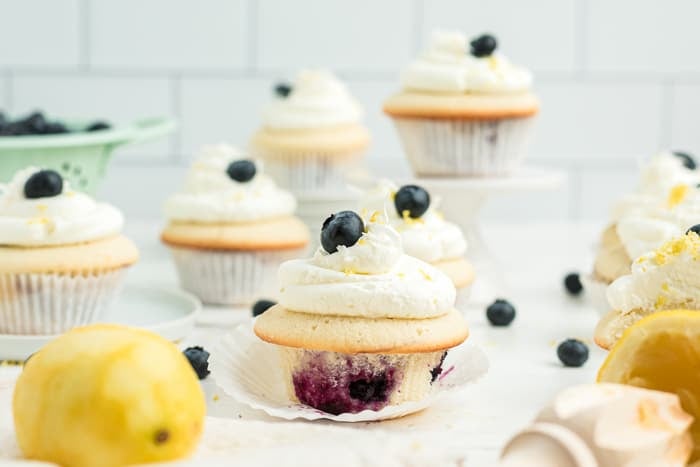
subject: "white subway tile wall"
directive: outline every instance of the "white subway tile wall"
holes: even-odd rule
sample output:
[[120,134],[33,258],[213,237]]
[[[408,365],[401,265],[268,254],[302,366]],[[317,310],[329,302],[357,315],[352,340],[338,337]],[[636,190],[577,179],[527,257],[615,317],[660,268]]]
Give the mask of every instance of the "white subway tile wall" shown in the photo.
[[504,54],[536,72],[536,88],[544,103],[532,145],[530,164],[561,169],[570,175],[567,185],[550,193],[525,193],[497,198],[485,208],[485,218],[508,220],[605,218],[610,200],[634,186],[637,162],[662,147],[682,148],[700,155],[700,57],[692,52],[700,45],[700,30],[692,23],[700,14],[700,3],[693,0],[494,0],[487,2],[473,0],[203,0],[0,0],[0,108],[14,115],[40,108],[53,115],[107,119],[125,123],[145,116],[172,115],[180,122],[179,132],[170,138],[117,151],[101,194],[134,218],[159,216],[163,198],[180,184],[187,163],[200,145],[226,140],[243,147],[259,122],[260,113],[277,81],[292,78],[298,67],[325,66],[337,71],[364,106],[373,141],[367,165],[394,177],[407,176],[408,170],[390,120],[381,113],[381,101],[397,88],[398,72],[420,49],[434,27],[458,28],[472,35],[490,31],[498,36]]

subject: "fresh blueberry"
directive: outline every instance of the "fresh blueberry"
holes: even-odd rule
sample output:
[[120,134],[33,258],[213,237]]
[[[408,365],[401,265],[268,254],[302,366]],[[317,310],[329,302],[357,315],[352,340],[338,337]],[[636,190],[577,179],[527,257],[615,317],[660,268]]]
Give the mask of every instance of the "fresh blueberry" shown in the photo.
[[285,98],[289,96],[289,95],[292,91],[292,87],[290,84],[282,82],[277,84],[274,89],[275,94],[280,97]]
[[488,307],[486,313],[487,318],[493,326],[507,326],[511,324],[516,315],[516,311],[513,305],[507,301],[502,299],[498,299]]
[[672,154],[680,159],[685,167],[690,170],[696,170],[697,164],[693,156],[686,152],[680,151],[673,151]]
[[250,181],[255,177],[256,173],[256,166],[252,161],[248,160],[238,160],[229,164],[227,171],[228,176],[232,179],[241,183]]
[[183,353],[190,363],[200,380],[205,379],[210,373],[208,366],[208,359],[210,354],[200,346],[186,348]]
[[557,354],[560,361],[567,367],[580,367],[588,360],[589,354],[589,350],[585,343],[576,339],[568,339],[559,344],[557,350]]
[[252,308],[252,317],[256,317],[262,314],[270,308],[276,304],[276,302],[270,300],[263,299],[256,301]]
[[44,134],[48,122],[46,120],[44,116],[41,112],[34,112],[27,117],[21,121],[29,130],[31,134]]
[[8,122],[8,120],[4,112],[0,111],[0,129],[2,129]]
[[479,58],[489,56],[494,52],[497,47],[497,41],[495,37],[489,34],[484,34],[470,41],[471,51],[471,55]]
[[325,251],[329,253],[333,253],[337,251],[337,247],[341,245],[349,247],[355,244],[360,238],[364,231],[364,224],[359,215],[352,211],[343,211],[333,214],[324,221],[321,232],[321,243]]
[[63,192],[63,180],[60,174],[53,170],[40,170],[29,177],[24,186],[24,194],[27,199],[33,199],[58,196]]
[[688,229],[686,232],[686,234],[693,232],[697,234],[698,235],[700,235],[700,224],[696,224]]
[[90,132],[96,131],[107,130],[111,128],[110,124],[103,121],[96,121],[91,124],[87,127],[86,127],[85,131]]
[[387,378],[382,374],[370,379],[361,379],[353,381],[350,383],[348,388],[350,397],[363,402],[371,402],[382,401],[386,399],[386,395],[388,383]]
[[424,189],[416,185],[405,185],[399,189],[394,198],[394,204],[399,216],[403,217],[406,213],[411,218],[420,218],[428,209],[430,205],[430,194]]
[[49,122],[46,127],[45,133],[43,134],[61,134],[68,133],[69,131],[62,123],[56,122]]
[[0,129],[0,136],[15,136],[26,135],[30,134],[30,129],[22,122],[9,122]]
[[583,286],[581,282],[580,277],[578,273],[570,273],[565,276],[564,283],[566,289],[569,294],[575,296],[580,294],[583,290]]

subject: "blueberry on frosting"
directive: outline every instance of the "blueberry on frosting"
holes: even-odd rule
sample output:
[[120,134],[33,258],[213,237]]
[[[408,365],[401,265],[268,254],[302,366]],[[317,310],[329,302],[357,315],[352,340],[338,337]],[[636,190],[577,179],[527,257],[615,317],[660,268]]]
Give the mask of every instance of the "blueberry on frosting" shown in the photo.
[[251,180],[255,177],[256,173],[256,166],[252,161],[248,160],[238,160],[229,164],[227,168],[227,174],[231,179],[242,183],[247,182]]
[[51,197],[59,196],[63,190],[63,180],[60,174],[53,170],[40,170],[29,177],[25,183],[24,188],[24,194],[27,199],[33,199]]
[[494,52],[497,47],[497,41],[495,37],[489,34],[484,34],[470,41],[471,51],[471,55],[478,58],[489,56]]
[[673,151],[672,154],[680,159],[685,167],[690,170],[696,170],[697,164],[693,156],[686,152],[678,151]]
[[276,85],[274,89],[275,94],[280,97],[284,98],[288,97],[292,90],[292,86],[288,83],[282,82]]
[[686,232],[686,234],[693,232],[700,236],[700,224],[698,224],[691,226]]
[[397,192],[394,198],[394,203],[399,216],[404,218],[407,216],[414,219],[419,218],[427,211],[430,205],[430,194],[424,189],[416,185],[403,185]]
[[341,211],[328,217],[323,224],[321,234],[321,243],[324,250],[329,253],[333,253],[337,251],[338,246],[344,246],[349,247],[354,245],[364,233],[364,225],[363,221],[358,214],[352,211]]

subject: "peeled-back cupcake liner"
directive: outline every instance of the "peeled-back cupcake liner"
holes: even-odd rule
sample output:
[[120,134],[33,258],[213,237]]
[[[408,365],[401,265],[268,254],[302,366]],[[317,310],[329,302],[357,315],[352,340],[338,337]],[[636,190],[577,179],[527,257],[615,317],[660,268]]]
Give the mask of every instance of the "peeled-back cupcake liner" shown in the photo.
[[526,153],[531,128],[535,117],[482,120],[407,118],[395,117],[393,120],[409,162],[415,174],[425,176],[484,176],[508,174],[518,167]]
[[363,154],[359,153],[336,155],[335,154],[311,153],[293,153],[281,155],[259,154],[265,163],[265,170],[275,181],[278,185],[297,194],[306,194],[336,192],[347,192],[347,175],[358,167]]
[[127,267],[110,271],[72,274],[62,273],[46,273],[20,274],[8,273],[0,274],[0,333],[20,335],[51,335],[63,333],[74,327],[99,322],[118,293],[123,283]]
[[250,324],[242,324],[225,336],[213,349],[210,364],[212,375],[219,387],[236,400],[253,408],[261,410],[272,416],[288,420],[298,419],[313,420],[326,419],[341,422],[360,422],[384,420],[401,417],[424,409],[434,404],[443,397],[463,390],[486,374],[489,364],[485,353],[478,347],[468,342],[448,350],[447,356],[442,364],[443,370],[429,390],[420,400],[388,405],[378,410],[366,410],[356,413],[345,413],[334,415],[299,403],[290,397],[288,387],[289,382],[285,380],[285,363],[280,353],[280,346],[261,341],[253,332]]
[[171,247],[172,256],[176,265],[181,287],[199,297],[204,303],[222,305],[247,305],[261,298],[269,298],[276,296],[276,279],[277,269],[282,262],[299,256],[305,249],[296,249],[268,251],[209,250]]

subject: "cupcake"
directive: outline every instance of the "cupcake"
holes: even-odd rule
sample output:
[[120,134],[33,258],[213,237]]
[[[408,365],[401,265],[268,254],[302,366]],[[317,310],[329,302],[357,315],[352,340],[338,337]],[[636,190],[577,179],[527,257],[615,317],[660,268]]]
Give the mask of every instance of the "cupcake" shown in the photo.
[[345,176],[361,159],[369,143],[369,133],[361,123],[362,109],[343,84],[327,70],[306,70],[299,73],[293,85],[277,85],[275,100],[265,109],[261,128],[254,134],[250,143],[251,151],[255,156],[264,160],[268,171],[282,186],[296,193],[323,192],[330,189],[336,191],[345,185]]
[[124,221],[122,214],[115,208],[107,204],[97,202],[85,194],[76,191],[55,171],[30,167],[16,173],[9,184],[0,187],[0,333],[15,334],[49,335],[62,333],[74,327],[100,321],[123,281],[127,268],[138,260],[138,252],[133,243],[121,234]]
[[700,310],[700,236],[695,232],[700,232],[700,225],[696,225],[686,233],[635,259],[631,268],[631,273],[615,280],[607,289],[607,298],[611,311],[600,320],[595,331],[595,340],[598,345],[609,350],[627,328],[644,317],[659,311],[680,308]]
[[400,234],[379,215],[366,223],[355,212],[343,211],[328,218],[323,225],[320,247],[312,258],[293,260],[282,264],[279,271],[280,302],[255,320],[254,333],[263,340],[279,346],[283,371],[289,394],[293,400],[331,414],[356,413],[365,410],[377,411],[387,406],[422,399],[442,372],[442,364],[448,350],[462,343],[468,336],[468,328],[461,314],[454,309],[455,289],[448,277],[431,265],[402,253]]
[[383,109],[393,120],[414,173],[424,176],[471,176],[507,174],[517,167],[525,154],[531,127],[539,108],[539,102],[531,91],[532,75],[529,71],[514,65],[496,50],[497,42],[493,36],[483,35],[469,42],[461,32],[436,31],[433,35],[430,47],[401,73],[402,91],[385,101]]
[[612,208],[612,221],[601,236],[600,243],[594,264],[594,279],[607,285],[621,276],[629,273],[632,259],[656,248],[665,242],[681,234],[700,219],[700,192],[697,187],[700,182],[700,172],[695,171],[696,165],[694,159],[686,153],[678,152],[663,152],[654,156],[641,170],[639,188],[634,192],[626,195],[617,201]]
[[414,185],[406,185],[399,188],[389,180],[381,180],[374,189],[367,192],[360,204],[360,213],[366,217],[381,214],[386,216],[390,225],[398,231],[401,237],[403,249],[406,254],[431,264],[449,277],[457,289],[457,300],[458,308],[464,304],[468,296],[469,287],[474,281],[474,268],[464,257],[467,248],[467,244],[463,234],[458,226],[445,220],[441,212],[436,209],[440,200],[432,200],[428,192],[421,187]]
[[303,252],[308,242],[309,234],[303,223],[293,215],[296,205],[294,197],[288,192],[277,187],[271,178],[261,172],[262,166],[255,161],[243,158],[237,150],[224,144],[204,148],[188,173],[183,191],[172,196],[166,201],[165,212],[168,223],[161,236],[163,242],[170,247],[182,287],[196,295],[206,303],[217,304],[248,304],[269,290],[270,280],[280,263]]

